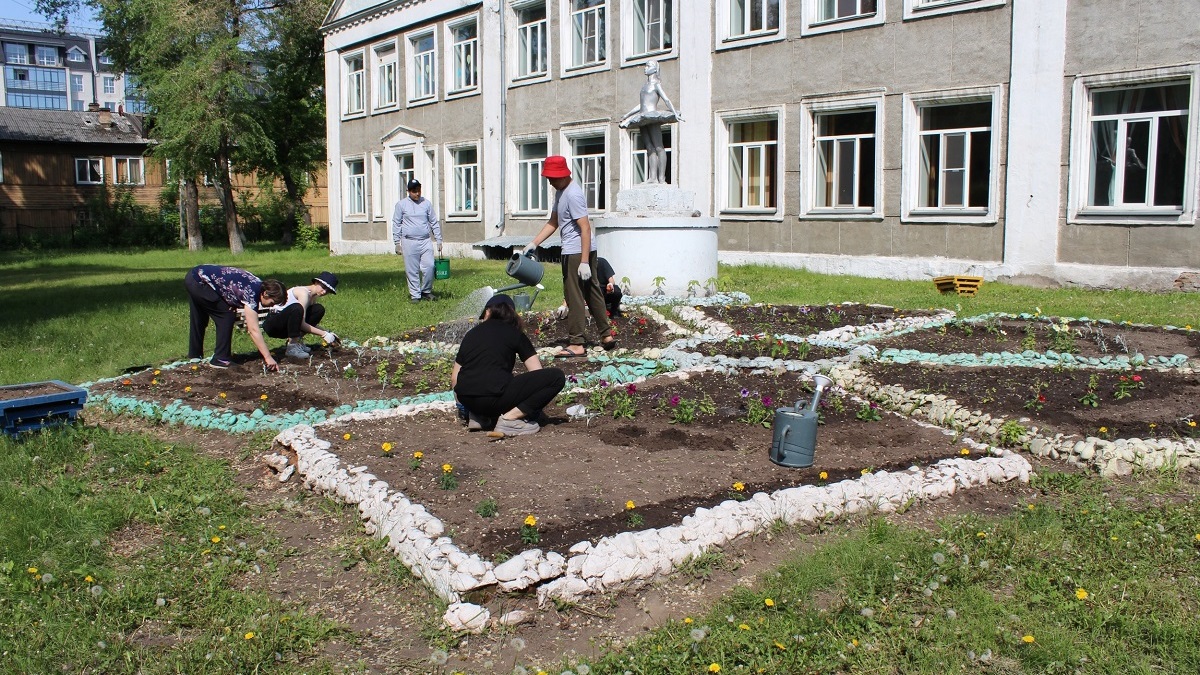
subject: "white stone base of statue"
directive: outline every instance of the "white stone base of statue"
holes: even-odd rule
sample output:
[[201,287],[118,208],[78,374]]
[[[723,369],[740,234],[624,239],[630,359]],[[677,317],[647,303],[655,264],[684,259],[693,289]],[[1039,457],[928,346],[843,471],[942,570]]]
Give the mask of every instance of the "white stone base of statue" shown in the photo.
[[650,295],[660,290],[667,295],[682,296],[711,285],[717,276],[717,256],[719,219],[701,216],[694,206],[694,193],[663,184],[645,184],[618,192],[616,210],[593,219],[597,240],[598,254],[610,263],[626,295]]

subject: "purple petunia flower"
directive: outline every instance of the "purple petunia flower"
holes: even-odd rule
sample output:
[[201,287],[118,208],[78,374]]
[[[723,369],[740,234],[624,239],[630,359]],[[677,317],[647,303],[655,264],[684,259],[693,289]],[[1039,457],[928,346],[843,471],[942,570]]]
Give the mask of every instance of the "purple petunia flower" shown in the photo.
[[599,386],[602,387],[607,387],[609,383],[606,380],[602,379],[599,382]]
[[742,388],[740,391],[740,397],[745,398],[749,396],[750,392],[747,388]]
[[767,407],[771,406],[773,401],[770,396],[763,396],[761,399],[762,404]]
[[568,381],[574,384],[574,383],[578,383],[578,380],[576,376],[572,374],[567,377]]

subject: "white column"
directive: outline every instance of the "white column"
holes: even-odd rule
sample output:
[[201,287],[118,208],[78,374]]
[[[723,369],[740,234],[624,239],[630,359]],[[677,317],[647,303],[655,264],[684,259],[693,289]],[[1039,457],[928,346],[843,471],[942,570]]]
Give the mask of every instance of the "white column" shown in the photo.
[[1068,0],[1014,0],[1008,126],[1007,188],[1005,198],[1004,264],[1016,273],[1050,273],[1057,260],[1058,227],[1066,187],[1062,167],[1063,144],[1068,142],[1064,124],[1066,25]]
[[330,250],[335,254],[343,252],[344,246],[342,239],[342,193],[342,175],[340,139],[341,110],[341,94],[340,83],[341,65],[339,52],[330,49],[327,39],[325,57],[325,82],[327,134],[327,202]]
[[483,194],[482,207],[482,238],[488,238],[502,233],[496,226],[503,223],[506,185],[504,185],[506,132],[504,122],[504,103],[506,95],[506,75],[503,71],[507,46],[502,39],[502,23],[504,19],[504,4],[498,0],[486,0],[481,8],[480,29],[480,54],[485,57],[479,59],[480,79],[483,107],[483,125],[484,129],[481,156],[482,161],[480,183]]
[[703,215],[712,215],[713,196],[712,69],[714,40],[712,14],[709,3],[701,3],[693,7],[689,0],[682,0],[675,5],[679,15],[679,70],[680,74],[678,106],[686,121],[678,123],[672,162],[679,160],[672,168],[675,187],[694,192],[699,198],[696,205]]

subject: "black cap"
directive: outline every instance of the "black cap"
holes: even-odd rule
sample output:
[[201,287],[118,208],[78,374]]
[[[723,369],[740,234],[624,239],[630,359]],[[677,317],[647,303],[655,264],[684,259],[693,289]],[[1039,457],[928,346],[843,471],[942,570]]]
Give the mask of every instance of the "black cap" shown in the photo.
[[317,277],[314,277],[312,281],[324,287],[330,294],[336,294],[336,290],[338,283],[337,276],[328,271],[320,273]]
[[510,296],[503,294],[495,294],[487,300],[481,313],[480,318],[481,320],[488,309],[502,305],[506,305],[515,310],[515,304],[513,300]]
[[411,191],[416,190],[421,190],[421,184],[418,180],[414,178],[409,181],[407,185],[407,190]]

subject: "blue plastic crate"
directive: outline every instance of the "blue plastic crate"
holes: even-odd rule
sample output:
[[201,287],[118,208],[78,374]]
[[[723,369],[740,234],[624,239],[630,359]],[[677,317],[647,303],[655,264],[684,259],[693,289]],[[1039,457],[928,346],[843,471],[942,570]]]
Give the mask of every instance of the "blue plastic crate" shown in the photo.
[[[84,389],[56,380],[5,386],[0,387],[0,422],[5,433],[14,436],[20,433],[74,420],[86,401],[87,393]],[[24,391],[31,392],[25,396],[19,395]],[[57,391],[43,391],[51,388]]]

